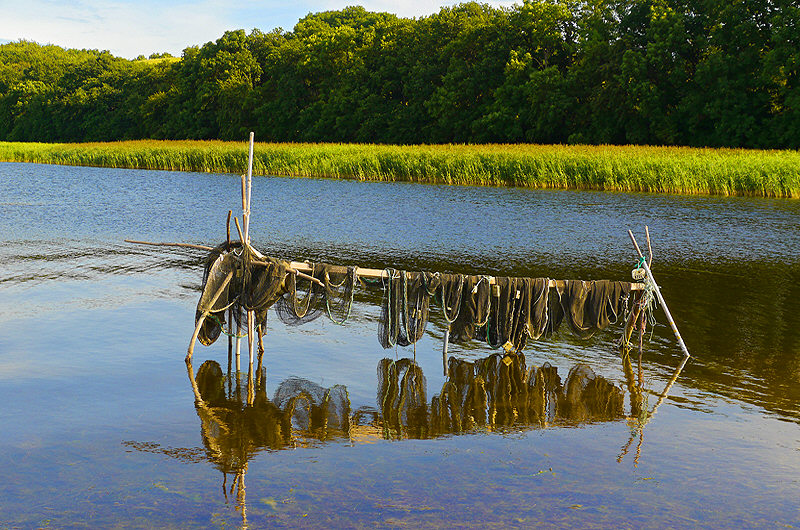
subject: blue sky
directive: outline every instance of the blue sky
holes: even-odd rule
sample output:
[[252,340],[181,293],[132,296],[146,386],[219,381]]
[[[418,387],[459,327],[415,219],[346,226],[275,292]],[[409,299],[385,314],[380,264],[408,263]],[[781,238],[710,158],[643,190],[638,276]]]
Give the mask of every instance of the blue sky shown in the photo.
[[[214,0],[0,0],[0,42],[24,39],[71,48],[93,48],[111,51],[114,55],[131,58],[156,52],[168,52],[178,56],[185,47],[215,40],[227,30],[260,28],[264,32],[280,26],[290,31],[298,19],[311,12],[340,9],[349,5],[361,5],[370,11],[384,11],[407,17],[422,16],[438,11],[440,7],[459,2],[436,0],[371,0],[360,2],[317,0],[280,1],[276,0],[238,0],[234,2]],[[514,1],[489,1],[493,5],[511,5]]]

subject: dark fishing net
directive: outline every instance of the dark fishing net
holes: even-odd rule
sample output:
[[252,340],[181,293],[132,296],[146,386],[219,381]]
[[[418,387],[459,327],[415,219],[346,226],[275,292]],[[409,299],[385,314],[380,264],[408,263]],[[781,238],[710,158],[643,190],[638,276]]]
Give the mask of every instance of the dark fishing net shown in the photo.
[[451,325],[450,342],[466,342],[475,338],[477,329],[486,325],[489,313],[491,298],[491,286],[488,276],[464,276],[459,314]]
[[[378,333],[379,341],[384,348],[414,344],[423,336],[430,316],[430,297],[438,294],[451,342],[464,342],[477,337],[484,338],[491,347],[520,352],[526,347],[527,342],[555,332],[565,317],[575,334],[586,339],[616,321],[624,314],[631,286],[630,282],[596,281],[566,281],[563,288],[550,289],[548,278],[496,277],[492,286],[488,277],[453,274],[410,273],[387,268],[382,281],[384,289]],[[324,264],[311,264],[311,280],[291,270],[287,261],[262,256],[249,246],[223,244],[215,248],[209,255],[204,272],[203,293],[197,307],[196,319],[207,314],[199,333],[199,341],[206,345],[213,343],[221,333],[233,334],[233,329],[246,329],[248,310],[255,313],[255,326],[265,326],[268,307],[275,305],[280,320],[289,325],[303,324],[319,317],[324,311],[334,323],[344,324],[351,314],[358,270]]]
[[378,332],[379,341],[384,348],[389,348],[396,345],[405,346],[415,343],[423,336],[429,319],[430,299],[439,285],[439,276],[423,272],[409,272],[386,269],[387,276],[384,280],[384,290],[382,304],[382,309]]
[[492,292],[492,298],[489,316],[485,332],[487,341],[494,348],[503,348],[509,351],[523,351],[529,339],[537,339],[545,332],[548,319],[548,304],[549,280],[545,278],[527,278],[497,277]]
[[465,275],[459,274],[439,274],[440,288],[439,292],[443,315],[445,320],[449,325],[457,320],[461,308],[462,294],[464,290],[465,279]]
[[241,264],[242,278],[241,293],[239,299],[234,305],[233,315],[239,324],[246,328],[246,315],[248,311],[253,311],[255,315],[255,326],[265,321],[267,310],[282,297],[285,292],[285,281],[289,264],[285,261],[269,257],[256,257],[249,246],[242,249]]
[[403,346],[415,343],[421,339],[424,334],[429,318],[430,299],[438,284],[438,276],[431,275],[423,272],[406,273],[403,278],[401,321],[397,343]]
[[344,268],[322,263],[315,264],[311,262],[311,275],[316,281],[290,274],[285,279],[285,294],[275,303],[275,310],[280,320],[291,327],[311,322],[323,314],[327,314],[331,321],[342,326],[349,318],[352,308],[357,277],[355,267]]
[[378,336],[381,346],[385,349],[393,347],[397,344],[400,331],[400,315],[402,308],[403,284],[403,278],[405,275],[405,271],[398,271],[394,269],[386,269],[387,276],[384,280],[383,287],[383,297],[381,309],[381,316],[379,322]]
[[623,282],[603,280],[593,281],[567,280],[561,299],[563,312],[574,333],[582,338],[589,338],[598,330],[603,329],[611,323],[616,322],[623,313],[632,285],[628,282]]
[[[281,321],[287,325],[296,326],[310,322],[322,315],[325,310],[323,306],[324,290],[311,279],[299,278],[294,274],[289,274],[286,278],[286,293],[275,305],[275,311]],[[319,280],[321,275],[320,268],[315,264],[311,264],[311,276]]]
[[[239,301],[239,294],[235,280],[238,263],[235,255],[224,253],[220,245],[213,250],[207,260],[204,272],[202,291],[196,310],[196,323],[204,313],[208,312],[209,317],[204,320],[197,339],[203,344],[207,346],[213,343],[220,335],[226,322],[225,311]],[[229,273],[233,273],[232,279],[225,285],[225,281]]]
[[562,305],[563,287],[557,287],[549,290],[547,304],[547,321],[544,333],[544,335],[548,337],[557,332],[564,318],[564,306]]
[[206,312],[208,317],[203,321],[198,338],[203,345],[211,345],[222,332],[233,335],[234,323],[237,328],[247,328],[246,314],[249,310],[254,312],[256,326],[266,323],[267,310],[282,296],[285,290],[284,280],[287,274],[288,262],[272,258],[257,256],[250,247],[243,247],[239,244],[224,244],[215,248],[209,255],[204,273],[203,289],[196,313],[196,322]]
[[324,286],[325,300],[325,307],[327,314],[331,321],[342,326],[348,319],[351,312],[356,282],[356,267],[347,267],[345,271],[341,273],[341,267],[336,267],[326,264],[320,264],[321,275]]

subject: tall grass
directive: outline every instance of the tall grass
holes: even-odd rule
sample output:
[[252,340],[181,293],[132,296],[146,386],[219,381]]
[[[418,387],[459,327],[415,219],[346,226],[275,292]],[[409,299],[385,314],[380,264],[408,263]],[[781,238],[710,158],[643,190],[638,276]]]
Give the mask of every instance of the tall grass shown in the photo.
[[[800,198],[800,152],[780,151],[627,146],[490,145],[430,145],[396,146],[356,144],[288,144],[258,143],[255,147],[254,173],[258,174],[467,185],[489,185],[543,188],[608,190],[692,194],[741,195]],[[52,144],[0,142],[0,161],[11,161],[126,168],[243,173],[247,163],[247,145],[243,142],[197,141],[156,141],[147,140],[108,143]]]

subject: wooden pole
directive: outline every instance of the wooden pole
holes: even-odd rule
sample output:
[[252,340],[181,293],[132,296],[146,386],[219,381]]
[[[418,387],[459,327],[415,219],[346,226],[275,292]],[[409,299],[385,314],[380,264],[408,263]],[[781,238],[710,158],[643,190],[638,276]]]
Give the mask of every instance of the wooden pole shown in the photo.
[[239,375],[241,368],[240,362],[241,346],[241,324],[237,319],[236,334],[235,361],[237,385],[239,380]]
[[246,175],[242,174],[241,177],[241,192],[242,200],[243,220],[243,224],[246,224],[245,217],[247,212],[246,211],[247,200],[246,193]]
[[449,338],[450,332],[450,324],[448,323],[445,331],[443,343],[442,357],[443,365],[443,376],[448,377],[448,358],[447,360]]
[[[309,280],[323,287],[324,283],[308,274],[312,270],[309,264],[305,262],[298,262],[292,261],[287,271]],[[168,246],[193,248],[201,250],[213,250],[213,247],[208,246],[183,243],[171,243],[149,242],[130,240],[127,239],[123,241],[130,243],[157,246]],[[385,270],[356,267],[356,273],[357,277],[372,279],[379,279],[387,277]],[[549,283],[549,288],[564,288],[565,280],[557,280],[551,279]],[[341,266],[333,266],[330,272],[341,273],[345,273],[348,271],[347,267]],[[644,289],[644,284],[640,283],[631,283],[631,291],[640,291]],[[233,218],[237,226],[237,231],[239,232],[240,240],[244,241],[244,235],[238,222],[238,218]],[[267,261],[253,260],[252,263],[260,265],[269,265]],[[488,276],[489,284],[496,284],[495,277]]]
[[249,234],[249,225],[251,201],[252,179],[253,154],[254,148],[254,132],[250,132],[249,141],[249,151],[247,175],[246,211],[247,217],[245,221],[245,235],[248,244],[250,243]]
[[203,245],[199,245],[184,243],[173,243],[151,242],[139,241],[135,240],[125,239],[124,241],[128,243],[144,245],[157,246],[183,247],[209,251],[213,250],[213,247]]
[[[686,358],[690,357],[690,354],[679,332],[672,316],[660,291],[660,290],[646,261],[645,260],[642,264],[648,277],[653,284],[656,296],[665,314],[675,336]],[[644,258],[642,253],[631,230],[628,231],[629,236],[635,248],[640,259]]]
[[231,225],[230,223],[232,214],[232,210],[229,210],[228,212],[226,224],[226,238],[227,246],[228,250],[230,250],[231,240]]
[[[242,181],[243,187],[242,192],[244,201],[243,206],[244,240],[245,245],[250,246],[249,228],[250,222],[250,213],[252,182],[253,149],[254,143],[254,133],[250,131],[249,142],[249,149],[246,190],[244,187],[245,181]],[[248,403],[251,404],[254,396],[253,387],[254,342],[255,335],[254,324],[254,316],[253,311],[247,311],[247,330],[249,359],[248,382]]]
[[[190,362],[193,354],[194,346],[203,323],[208,314],[210,314],[210,310],[204,310],[197,322],[188,350],[187,355],[185,359],[187,363]],[[209,304],[209,307],[213,307],[232,278],[234,272],[230,271],[227,275],[222,284],[218,289],[212,298]]]
[[228,308],[228,319],[229,333],[227,333],[228,347],[228,358],[227,371],[228,375],[230,375],[232,363],[233,345],[233,339],[232,335],[233,327],[233,312],[232,308]]

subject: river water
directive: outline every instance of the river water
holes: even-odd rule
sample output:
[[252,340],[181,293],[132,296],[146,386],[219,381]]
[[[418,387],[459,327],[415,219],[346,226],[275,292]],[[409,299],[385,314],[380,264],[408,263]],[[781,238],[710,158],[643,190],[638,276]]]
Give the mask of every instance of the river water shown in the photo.
[[[247,405],[246,374],[228,373],[227,340],[196,349],[192,369],[210,406],[196,406],[183,358],[191,335],[202,273],[203,251],[129,245],[123,239],[217,244],[225,239],[225,216],[241,202],[238,176],[0,163],[0,497],[0,527],[455,527],[781,527],[800,524],[800,201],[486,188],[259,177],[253,183],[251,235],[255,246],[270,256],[413,270],[590,279],[628,279],[636,260],[626,230],[631,227],[643,243],[643,225],[650,226],[654,253],[653,270],[693,357],[679,371],[682,355],[660,310],[655,313],[658,324],[645,336],[641,385],[620,359],[618,325],[582,341],[564,330],[525,349],[524,366],[548,380],[538,402],[532,386],[525,407],[507,392],[488,396],[488,411],[453,406],[473,383],[442,375],[442,319],[434,319],[417,347],[383,350],[377,340],[380,288],[361,288],[346,326],[323,319],[290,328],[270,314],[263,375],[254,403]],[[478,342],[450,347],[454,367],[491,366],[490,375],[501,382],[521,366]],[[445,421],[434,413],[448,394],[451,406]]]

